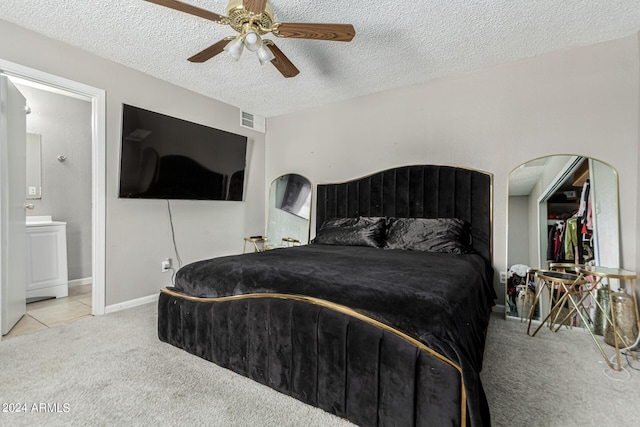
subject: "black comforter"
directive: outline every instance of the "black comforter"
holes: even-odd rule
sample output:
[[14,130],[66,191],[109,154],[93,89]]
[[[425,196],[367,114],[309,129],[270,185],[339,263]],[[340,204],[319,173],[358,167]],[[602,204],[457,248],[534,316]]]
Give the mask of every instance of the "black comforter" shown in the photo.
[[311,296],[347,306],[417,338],[431,348],[461,366],[468,398],[468,410],[472,425],[486,424],[486,402],[479,378],[490,309],[496,296],[492,285],[492,271],[485,260],[477,254],[452,254],[389,250],[367,247],[312,244],[305,246],[214,259],[191,263],[177,272],[175,284],[176,290],[185,294],[198,297],[217,297],[256,293],[279,293]]

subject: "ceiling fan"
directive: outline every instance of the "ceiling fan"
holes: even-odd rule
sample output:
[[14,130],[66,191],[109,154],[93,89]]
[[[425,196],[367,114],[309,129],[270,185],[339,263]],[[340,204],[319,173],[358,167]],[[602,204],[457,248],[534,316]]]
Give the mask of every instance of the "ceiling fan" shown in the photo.
[[277,37],[310,39],[347,42],[352,40],[355,35],[355,28],[350,24],[294,23],[278,23],[274,21],[273,11],[267,0],[230,0],[227,9],[227,16],[223,16],[213,12],[176,0],[145,0],[153,3],[204,18],[225,25],[229,25],[241,35],[225,38],[189,58],[191,62],[202,63],[225,51],[238,60],[245,48],[256,53],[261,64],[271,62],[282,75],[287,78],[296,76],[299,71],[272,40],[260,38],[269,33]]

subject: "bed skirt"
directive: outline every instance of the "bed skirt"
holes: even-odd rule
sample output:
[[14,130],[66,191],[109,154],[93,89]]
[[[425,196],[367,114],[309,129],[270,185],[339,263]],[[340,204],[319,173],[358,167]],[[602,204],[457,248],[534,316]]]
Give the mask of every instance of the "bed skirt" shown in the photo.
[[217,298],[195,298],[180,294],[171,289],[162,289],[158,304],[158,332],[160,340],[256,381],[287,395],[363,426],[424,426],[466,425],[466,396],[461,367],[411,337],[346,307],[322,300],[300,296],[276,294],[256,294]]

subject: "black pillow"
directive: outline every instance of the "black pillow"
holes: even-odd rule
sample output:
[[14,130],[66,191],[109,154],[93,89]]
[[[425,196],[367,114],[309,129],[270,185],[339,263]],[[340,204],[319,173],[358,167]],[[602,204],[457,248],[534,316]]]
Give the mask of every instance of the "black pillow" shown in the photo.
[[471,237],[469,224],[462,220],[454,218],[435,218],[431,219],[419,218],[390,218],[388,224],[384,246],[385,249],[399,249],[430,252],[437,252],[459,254],[471,252]]
[[384,217],[359,217],[355,218],[335,218],[325,221],[319,229],[313,242],[314,243],[330,245],[360,246],[381,247],[383,242],[386,220]]

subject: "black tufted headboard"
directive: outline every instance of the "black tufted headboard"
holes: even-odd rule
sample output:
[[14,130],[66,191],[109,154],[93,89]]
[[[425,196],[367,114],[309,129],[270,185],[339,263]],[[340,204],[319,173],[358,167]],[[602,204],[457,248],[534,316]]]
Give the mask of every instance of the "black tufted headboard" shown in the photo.
[[363,216],[376,216],[422,218],[454,217],[464,220],[471,224],[473,240],[473,248],[488,261],[492,264],[492,175],[483,172],[449,166],[427,165],[417,165],[394,168],[343,183],[317,184],[316,231],[326,219]]

